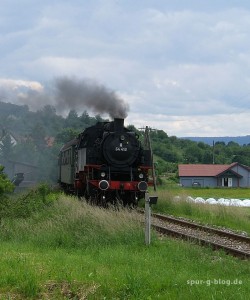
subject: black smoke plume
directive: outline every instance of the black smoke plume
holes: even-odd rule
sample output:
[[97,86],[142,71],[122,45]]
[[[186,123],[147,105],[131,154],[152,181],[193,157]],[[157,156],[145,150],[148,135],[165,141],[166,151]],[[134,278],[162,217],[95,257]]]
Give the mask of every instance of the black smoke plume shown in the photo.
[[99,84],[92,80],[80,80],[73,78],[63,77],[65,78],[57,78],[55,82],[56,93],[55,94],[55,106],[58,111],[63,111],[69,109],[74,109],[76,110],[84,108],[88,110],[89,109],[96,113],[102,114],[107,113],[112,118],[126,118],[129,108],[128,104],[118,97],[114,91],[110,90],[104,86]]
[[11,88],[0,86],[0,101],[9,102],[20,104],[28,105],[29,108],[34,111],[41,109],[45,106],[48,105],[54,106],[59,114],[66,114],[71,110],[75,110],[81,114],[84,110],[91,111],[100,115],[107,114],[112,118],[126,118],[129,110],[129,105],[113,91],[100,84],[93,80],[64,77],[61,77],[49,82],[44,86],[40,85],[40,89],[31,88],[21,84],[17,85],[15,88]]

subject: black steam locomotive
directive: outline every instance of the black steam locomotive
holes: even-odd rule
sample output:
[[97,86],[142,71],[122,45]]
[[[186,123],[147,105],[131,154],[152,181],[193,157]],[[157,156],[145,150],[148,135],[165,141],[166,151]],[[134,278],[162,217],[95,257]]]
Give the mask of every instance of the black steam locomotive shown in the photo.
[[153,185],[153,180],[149,180],[152,175],[152,153],[149,146],[143,147],[136,133],[124,127],[124,120],[118,118],[111,122],[98,122],[97,124],[86,129],[75,139],[70,141],[62,147],[59,157],[59,183],[63,190],[85,198],[92,203],[104,206],[109,203],[115,204],[120,203],[124,205],[136,205],[139,200],[144,197],[149,185]]

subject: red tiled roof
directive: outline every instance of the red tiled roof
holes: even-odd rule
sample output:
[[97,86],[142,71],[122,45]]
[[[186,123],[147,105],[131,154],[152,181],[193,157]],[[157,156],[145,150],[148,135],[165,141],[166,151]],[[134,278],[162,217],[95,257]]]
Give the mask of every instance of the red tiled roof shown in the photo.
[[227,170],[232,168],[236,163],[234,163],[229,165],[209,164],[179,164],[179,176],[205,176],[212,177],[216,176],[221,173],[226,171]]

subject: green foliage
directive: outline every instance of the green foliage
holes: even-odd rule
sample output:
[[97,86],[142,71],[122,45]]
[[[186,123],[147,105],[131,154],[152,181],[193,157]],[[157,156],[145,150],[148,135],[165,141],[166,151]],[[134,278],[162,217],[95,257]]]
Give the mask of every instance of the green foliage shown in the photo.
[[[36,112],[30,112],[27,107],[21,107],[17,105],[4,103],[0,102],[0,113],[1,117],[0,122],[0,128],[6,128],[5,136],[4,140],[2,134],[0,137],[2,143],[0,143],[0,161],[4,161],[13,160],[19,162],[31,164],[38,167],[38,180],[45,181],[53,183],[57,181],[58,169],[57,163],[59,151],[62,145],[78,135],[82,131],[87,127],[93,125],[98,121],[104,121],[100,116],[90,117],[86,111],[79,117],[76,111],[71,110],[66,118],[57,115],[54,107],[49,105],[44,106],[44,108]],[[12,133],[19,137],[18,141],[16,145],[10,144],[9,133]],[[47,144],[46,139],[49,137],[55,138],[55,142],[51,145]]]
[[63,144],[66,143],[71,140],[77,137],[80,132],[79,128],[78,130],[71,128],[64,128],[56,135],[56,139],[57,143]]
[[[8,134],[5,140],[0,143],[0,155],[7,160],[14,160],[35,165],[39,167],[40,180],[51,182],[55,182],[57,178],[57,156],[62,145],[75,137],[87,127],[94,125],[97,121],[105,121],[100,115],[90,116],[86,110],[79,116],[77,111],[71,110],[66,117],[58,116],[53,106],[48,105],[36,112],[30,112],[27,106],[20,106],[12,104],[8,104],[0,102],[0,127],[6,128],[6,132],[12,133],[19,137],[17,145],[12,145]],[[162,130],[151,130],[150,133],[152,149],[156,158],[158,176],[165,176],[175,181],[179,163],[196,163],[213,164],[213,157],[216,164],[229,164],[233,162],[238,162],[245,165],[250,166],[250,145],[245,145],[241,146],[233,141],[227,144],[223,142],[216,142],[214,147],[201,142],[196,142],[171,136]],[[142,131],[135,128],[132,124],[127,127],[136,132],[142,141]],[[52,145],[48,146],[45,140],[46,137],[54,137],[55,141]]]
[[31,137],[34,142],[34,143],[37,148],[37,149],[42,150],[44,149],[46,144],[45,145],[46,130],[43,125],[44,124],[38,123],[36,123],[32,129],[31,132]]
[[4,168],[1,164],[0,167],[0,205],[4,198],[4,195],[6,195],[6,193],[9,193],[13,191],[14,190],[14,186],[8,179],[6,174],[4,174]]
[[47,196],[51,193],[51,188],[46,184],[40,184],[39,186],[33,189],[28,190],[22,194],[15,194],[10,197],[2,199],[0,202],[0,218],[26,218],[31,216],[34,212],[43,211],[45,207],[50,206],[53,201]]

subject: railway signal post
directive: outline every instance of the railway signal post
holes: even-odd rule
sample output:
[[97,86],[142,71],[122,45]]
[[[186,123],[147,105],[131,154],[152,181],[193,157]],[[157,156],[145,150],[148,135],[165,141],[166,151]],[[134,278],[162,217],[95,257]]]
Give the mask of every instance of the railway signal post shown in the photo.
[[150,245],[151,239],[151,206],[152,204],[156,204],[157,202],[158,197],[156,196],[149,196],[148,190],[145,194],[145,243],[146,245]]

